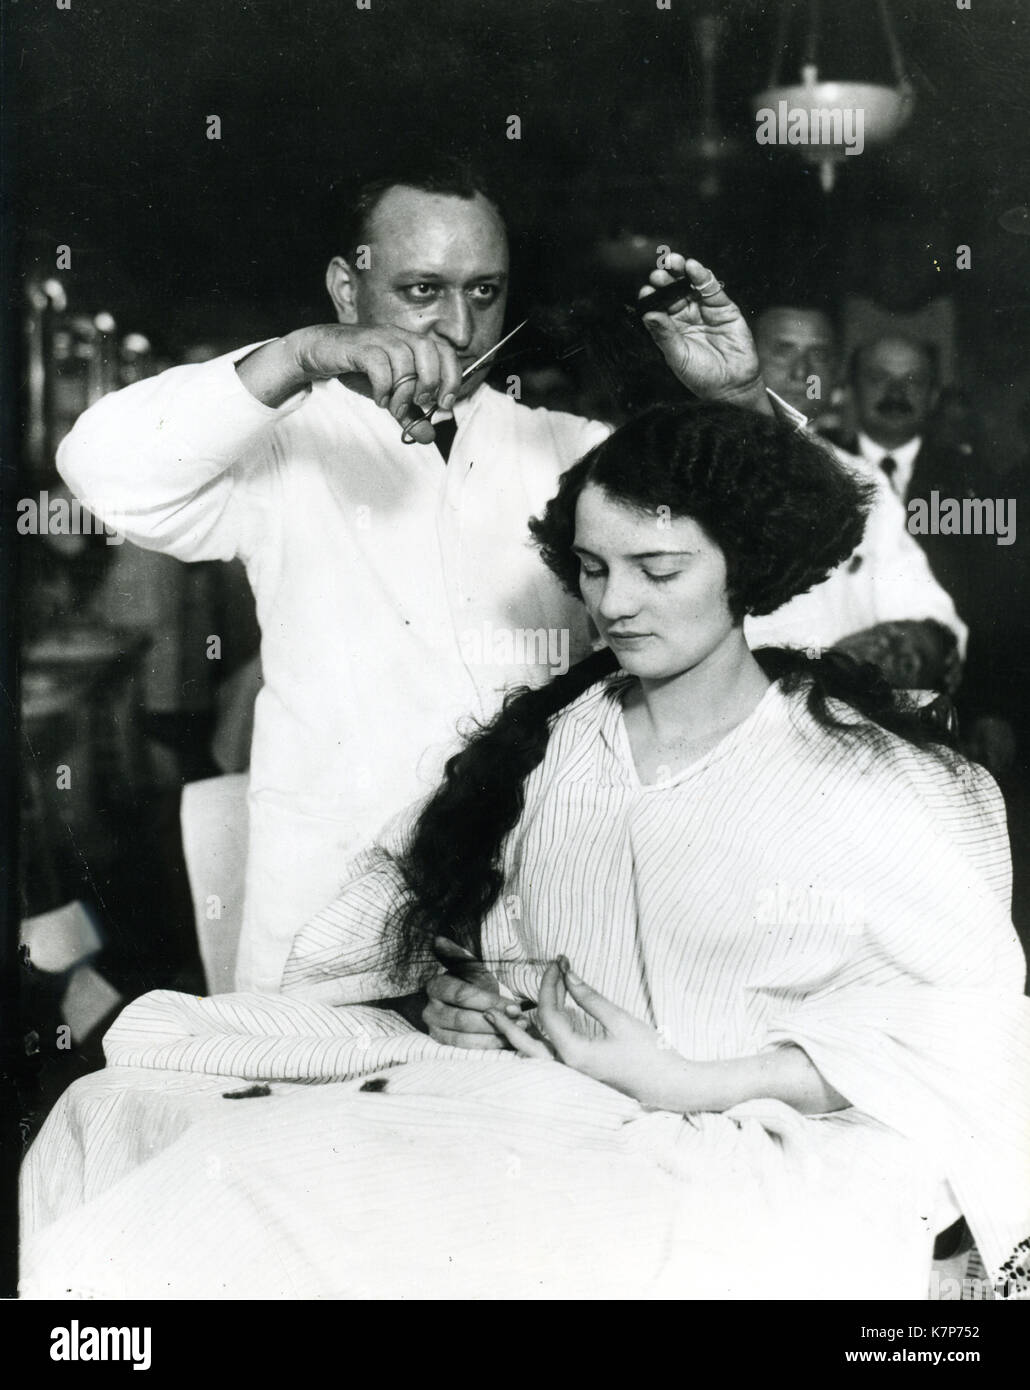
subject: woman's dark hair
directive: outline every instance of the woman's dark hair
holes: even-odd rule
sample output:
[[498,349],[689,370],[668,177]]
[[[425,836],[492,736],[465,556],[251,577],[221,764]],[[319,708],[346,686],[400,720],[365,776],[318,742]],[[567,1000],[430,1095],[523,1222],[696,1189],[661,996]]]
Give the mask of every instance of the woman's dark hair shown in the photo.
[[[740,621],[745,612],[767,613],[819,582],[858,545],[870,490],[821,447],[779,422],[720,405],[657,407],[624,426],[564,474],[557,494],[531,528],[547,564],[571,592],[578,593],[578,563],[572,553],[576,499],[588,482],[602,487],[611,496],[648,514],[663,506],[699,522],[724,551],[731,613]],[[618,670],[617,656],[605,647],[540,688],[512,690],[494,719],[471,735],[463,749],[448,761],[442,782],[422,812],[406,851],[397,859],[407,892],[394,920],[394,967],[400,980],[436,934],[446,935],[480,956],[482,922],[503,888],[502,845],[523,811],[526,779],[544,758],[554,718],[592,686]],[[808,684],[807,707],[819,724],[870,748],[884,745],[886,730],[922,747],[947,748],[947,728],[904,704],[877,668],[832,651],[816,657],[775,647],[754,652],[766,675],[789,692]],[[830,706],[838,701],[862,717],[857,723]]]
[[656,406],[627,423],[563,474],[557,494],[530,527],[544,559],[569,593],[579,596],[579,561],[573,550],[576,504],[585,485],[597,485],[612,499],[656,519],[690,516],[723,551],[727,566],[727,597],[731,615],[740,622],[746,614],[768,614],[825,579],[859,544],[875,485],[863,482],[823,445],[779,421],[724,404],[686,404]]

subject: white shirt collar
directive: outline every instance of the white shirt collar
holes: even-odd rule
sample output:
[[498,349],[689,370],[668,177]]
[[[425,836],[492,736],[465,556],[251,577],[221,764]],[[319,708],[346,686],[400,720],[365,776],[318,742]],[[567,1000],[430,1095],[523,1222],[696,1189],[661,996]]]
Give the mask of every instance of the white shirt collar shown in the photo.
[[858,431],[858,450],[861,456],[874,467],[879,468],[884,458],[890,456],[895,460],[897,467],[891,481],[895,491],[904,496],[911,481],[916,458],[922,445],[922,435],[917,435],[899,447],[890,449],[876,443],[865,433]]

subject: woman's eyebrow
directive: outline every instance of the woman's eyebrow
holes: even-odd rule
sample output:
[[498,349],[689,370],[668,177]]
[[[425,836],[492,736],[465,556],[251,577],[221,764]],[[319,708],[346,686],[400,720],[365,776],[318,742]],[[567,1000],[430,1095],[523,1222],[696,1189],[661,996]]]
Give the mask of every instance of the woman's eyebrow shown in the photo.
[[[653,551],[632,553],[623,557],[632,560],[649,560],[665,558],[676,558],[695,555],[696,551],[687,549],[677,550],[669,550],[664,549]],[[588,556],[595,559],[603,558],[584,547],[573,545],[571,548],[573,553],[580,556]]]
[[689,549],[673,550],[667,550],[663,549],[654,551],[633,553],[628,558],[635,560],[655,559],[666,558],[676,558],[693,555],[698,552]]

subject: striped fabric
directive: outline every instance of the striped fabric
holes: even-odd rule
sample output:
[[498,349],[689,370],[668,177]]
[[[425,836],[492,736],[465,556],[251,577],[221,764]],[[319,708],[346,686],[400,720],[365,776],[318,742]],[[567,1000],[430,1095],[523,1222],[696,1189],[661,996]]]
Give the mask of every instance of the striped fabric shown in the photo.
[[[36,1296],[267,1297],[925,1297],[933,1233],[955,1215],[939,1202],[943,1180],[969,1221],[992,1279],[1030,1231],[1030,1026],[1021,953],[1008,917],[1009,867],[1002,800],[987,774],[965,764],[956,772],[886,735],[878,753],[822,731],[797,697],[772,686],[750,718],[703,758],[666,782],[642,787],[633,766],[621,713],[622,676],[591,689],[557,720],[545,760],[528,781],[525,814],[505,845],[506,891],[484,925],[484,954],[513,993],[535,995],[544,963],[563,952],[587,980],[694,1058],[720,1060],[795,1041],[854,1108],[829,1117],[804,1117],[775,1100],[690,1118],[652,1111],[559,1065],[444,1048],[362,1002],[398,991],[382,972],[383,923],[400,889],[390,855],[410,828],[412,812],[353,864],[337,899],[300,932],[285,972],[284,997],[148,995],[125,1011],[105,1041],[110,1070],[71,1087],[30,1153],[25,1170],[25,1293]],[[272,1079],[271,1097],[228,1103],[215,1077]],[[360,1090],[374,1072],[386,1089]]]

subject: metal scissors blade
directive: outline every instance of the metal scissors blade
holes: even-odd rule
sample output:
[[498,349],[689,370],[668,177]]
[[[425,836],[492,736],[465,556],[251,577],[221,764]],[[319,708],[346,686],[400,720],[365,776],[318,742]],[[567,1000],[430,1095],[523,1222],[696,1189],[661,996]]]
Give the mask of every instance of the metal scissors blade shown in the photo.
[[524,319],[504,337],[462,372],[462,380],[466,379],[479,368],[523,327],[528,323],[528,319]]
[[[465,381],[482,366],[522,328],[528,323],[528,319],[524,319],[503,338],[462,371],[461,381]],[[418,442],[410,434],[411,429],[421,423],[427,421],[431,423],[433,415],[439,410],[439,405],[434,405],[406,423],[403,427],[401,437],[402,443],[411,444]]]

